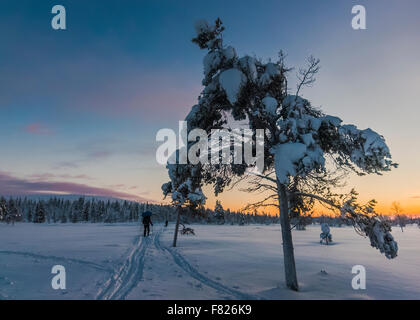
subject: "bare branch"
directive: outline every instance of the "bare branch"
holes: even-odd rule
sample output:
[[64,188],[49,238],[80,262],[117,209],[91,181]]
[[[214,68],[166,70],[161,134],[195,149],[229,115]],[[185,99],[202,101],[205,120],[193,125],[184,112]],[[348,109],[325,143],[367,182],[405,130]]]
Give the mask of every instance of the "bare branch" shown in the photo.
[[320,64],[319,66],[320,61],[319,59],[315,59],[312,55],[308,58],[308,65],[307,69],[299,69],[299,71],[297,75],[298,80],[300,81],[298,85],[297,86],[296,96],[298,96],[300,89],[304,86],[310,86],[314,83],[316,79],[315,76],[318,72],[320,68]]

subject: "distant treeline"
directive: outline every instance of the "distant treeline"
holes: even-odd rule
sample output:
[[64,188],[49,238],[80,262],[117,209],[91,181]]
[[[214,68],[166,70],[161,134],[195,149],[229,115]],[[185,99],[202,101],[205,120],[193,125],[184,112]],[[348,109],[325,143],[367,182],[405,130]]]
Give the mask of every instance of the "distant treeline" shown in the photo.
[[[402,229],[407,225],[416,224],[420,227],[420,218],[417,216],[401,214],[397,215],[381,215],[377,218],[383,220],[387,221],[391,226],[398,227]],[[321,215],[310,219],[310,222],[305,224],[318,223],[327,223],[331,226],[339,227],[349,225],[351,225],[350,221],[344,219],[340,217],[333,217]],[[307,218],[303,218],[304,221]]]
[[[176,212],[174,207],[170,205],[166,205],[134,202],[122,200],[106,200],[88,199],[81,197],[76,200],[72,200],[52,197],[48,200],[36,200],[19,197],[6,199],[2,196],[0,199],[0,222],[12,223],[17,222],[50,223],[73,223],[84,222],[99,223],[136,222],[141,221],[142,213],[147,210],[153,212],[152,220],[157,222],[172,221],[176,220]],[[212,210],[203,208],[192,211],[185,208],[182,215],[182,223],[211,223],[222,224],[226,223],[235,224],[264,223],[278,223],[278,217],[264,214],[235,212],[229,210],[225,210],[216,213]]]
[[[84,222],[97,223],[140,222],[144,211],[149,211],[153,213],[152,220],[156,222],[175,221],[176,213],[174,206],[170,205],[143,203],[121,200],[106,200],[80,197],[74,200],[53,197],[47,200],[37,200],[20,197],[6,199],[0,196],[0,222],[12,223],[17,222],[50,223],[73,223]],[[241,225],[248,224],[279,224],[279,215],[273,215],[232,211],[223,209],[219,203],[214,210],[206,208],[200,208],[193,211],[187,208],[182,209],[182,223],[235,224]],[[349,225],[349,222],[340,217],[320,216],[314,217],[306,216],[292,218],[292,227],[303,231],[306,225],[324,223],[338,227]],[[382,216],[381,219],[389,220],[391,225],[402,227],[408,224],[420,223],[420,218],[411,216],[400,215],[396,216]]]

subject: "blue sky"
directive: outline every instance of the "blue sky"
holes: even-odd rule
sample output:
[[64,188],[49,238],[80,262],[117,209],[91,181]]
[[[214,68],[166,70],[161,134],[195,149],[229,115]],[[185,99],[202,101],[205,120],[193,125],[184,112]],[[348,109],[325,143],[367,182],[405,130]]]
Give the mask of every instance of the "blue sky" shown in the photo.
[[[366,196],[401,201],[411,208],[420,208],[420,175],[417,169],[419,156],[417,120],[419,113],[419,50],[420,4],[417,0],[323,1],[95,1],[5,1],[0,2],[0,120],[0,141],[1,145],[0,172],[3,176],[1,194],[16,179],[28,182],[28,192],[34,192],[33,181],[73,183],[71,191],[84,190],[81,186],[111,190],[144,199],[161,201],[160,184],[167,180],[166,170],[155,163],[155,133],[161,128],[175,128],[195,102],[201,88],[203,53],[192,42],[194,21],[203,18],[211,21],[220,16],[226,27],[224,41],[234,46],[240,55],[249,54],[264,58],[275,58],[281,48],[288,54],[287,64],[298,67],[304,64],[306,57],[312,54],[321,59],[322,68],[316,84],[303,94],[316,105],[321,105],[325,111],[363,128],[371,127],[384,135],[400,168],[380,180],[376,177],[351,180]],[[351,7],[356,4],[366,5],[367,14],[367,30],[355,31],[351,28]],[[51,28],[51,8],[57,4],[65,5],[67,13],[67,31],[56,31]],[[226,195],[224,199],[228,206],[237,207],[237,193]]]

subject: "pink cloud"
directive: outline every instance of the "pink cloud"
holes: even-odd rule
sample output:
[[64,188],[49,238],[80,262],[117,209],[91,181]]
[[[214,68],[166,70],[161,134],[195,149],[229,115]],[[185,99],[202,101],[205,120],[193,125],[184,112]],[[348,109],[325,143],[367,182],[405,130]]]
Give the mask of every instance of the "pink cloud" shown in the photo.
[[146,202],[144,201],[154,202],[149,199],[144,198],[138,195],[124,192],[117,191],[112,189],[92,186],[76,183],[68,182],[33,180],[29,180],[15,177],[8,173],[0,172],[0,195],[26,195],[44,193],[78,194],[89,196],[95,196],[114,197],[133,201]]
[[50,135],[54,132],[52,130],[43,124],[36,122],[34,123],[29,124],[24,128],[27,133],[39,135]]
[[89,180],[93,180],[95,179],[85,174],[74,175],[66,174],[58,174],[60,175],[49,173],[42,173],[40,174],[33,174],[28,177],[38,180],[48,180],[56,178],[71,179],[80,179]]

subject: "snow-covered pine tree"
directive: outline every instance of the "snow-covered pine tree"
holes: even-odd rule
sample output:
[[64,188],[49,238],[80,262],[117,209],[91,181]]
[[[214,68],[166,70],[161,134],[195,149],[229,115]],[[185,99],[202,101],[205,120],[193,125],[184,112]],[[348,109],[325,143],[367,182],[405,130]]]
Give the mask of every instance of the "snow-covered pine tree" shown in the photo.
[[44,223],[45,221],[45,209],[43,201],[39,201],[36,206],[34,218],[33,222],[36,223]]
[[81,218],[81,221],[88,222],[90,217],[89,215],[90,213],[91,203],[92,202],[89,201],[85,202]]
[[225,222],[225,211],[222,206],[221,201],[217,200],[215,206],[214,212],[214,216],[218,224],[224,224]]
[[31,206],[29,206],[26,212],[26,220],[27,222],[31,222],[33,221],[33,217],[32,210]]
[[[325,114],[299,95],[301,88],[314,82],[320,61],[309,58],[309,67],[299,72],[299,82],[295,95],[289,93],[287,74],[290,69],[285,67],[283,54],[279,55],[278,61],[265,63],[261,60],[250,56],[239,57],[233,47],[224,45],[222,39],[223,25],[218,18],[213,26],[201,20],[195,26],[197,36],[192,41],[208,52],[203,60],[204,68],[203,90],[198,101],[187,116],[188,132],[198,127],[210,134],[212,129],[221,128],[228,123],[226,112],[236,121],[247,121],[249,129],[267,129],[264,139],[264,167],[258,175],[258,188],[263,184],[273,193],[267,200],[277,200],[280,214],[286,283],[293,290],[298,290],[292,237],[289,216],[291,212],[308,208],[317,200],[339,210],[343,217],[351,221],[357,231],[369,237],[372,244],[389,258],[397,256],[397,245],[390,233],[391,229],[387,223],[377,219],[373,209],[374,202],[364,205],[357,204],[354,191],[345,201],[331,192],[329,186],[337,180],[329,178],[330,169],[325,160],[330,159],[333,173],[339,170],[352,170],[360,174],[381,173],[397,166],[391,160],[391,155],[383,137],[370,129],[361,130],[353,125],[343,125],[342,120],[337,117]],[[186,204],[193,205],[202,204],[207,200],[202,191],[203,185],[212,184],[217,195],[237,177],[243,177],[253,167],[242,164],[195,165],[189,164],[167,164],[170,181],[162,186],[164,196],[171,194],[173,203],[179,207]],[[187,152],[195,142],[188,142]],[[181,153],[177,149],[176,158]]]
[[0,199],[0,222],[5,222],[6,220],[7,215],[8,215],[6,199],[2,197]]
[[17,206],[18,205],[14,199],[10,198],[7,204],[7,210],[6,219],[7,223],[11,223],[13,224],[16,222],[21,220],[22,218],[22,216]]

